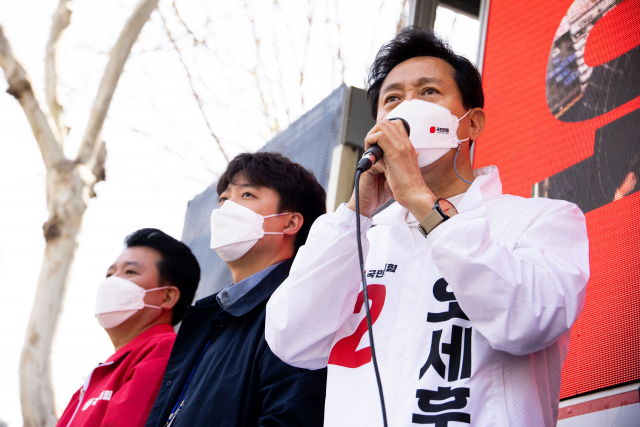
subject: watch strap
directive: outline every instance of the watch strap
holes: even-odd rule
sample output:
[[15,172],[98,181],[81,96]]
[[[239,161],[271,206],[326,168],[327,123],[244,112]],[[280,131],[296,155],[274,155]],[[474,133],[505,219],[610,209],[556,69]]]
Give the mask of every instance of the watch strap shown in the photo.
[[419,226],[420,230],[425,237],[435,228],[447,218],[443,217],[438,209],[432,209],[432,211],[421,221]]

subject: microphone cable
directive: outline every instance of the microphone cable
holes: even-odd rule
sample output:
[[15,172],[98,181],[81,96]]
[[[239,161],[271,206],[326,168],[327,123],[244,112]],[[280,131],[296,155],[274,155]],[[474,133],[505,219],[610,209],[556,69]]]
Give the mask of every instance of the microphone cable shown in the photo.
[[379,372],[375,350],[374,341],[367,286],[366,277],[364,266],[361,238],[360,213],[359,192],[359,182],[363,169],[359,164],[355,178],[355,206],[356,220],[357,242],[358,255],[363,287],[364,304],[368,329],[368,334],[370,342],[370,348],[379,394],[383,420],[383,426],[388,427],[385,403],[382,385]]
[[[367,150],[358,164],[355,177],[355,206],[356,220],[357,244],[359,263],[363,286],[363,292],[365,311],[368,329],[368,334],[370,342],[370,349],[379,393],[383,422],[383,427],[388,427],[385,402],[375,349],[367,286],[366,277],[364,266],[361,238],[360,213],[359,182],[362,173],[368,170],[379,160],[383,157],[383,151],[376,143]],[[410,134],[410,127],[406,120],[398,117],[389,119],[390,121],[397,120],[401,121],[408,137]]]

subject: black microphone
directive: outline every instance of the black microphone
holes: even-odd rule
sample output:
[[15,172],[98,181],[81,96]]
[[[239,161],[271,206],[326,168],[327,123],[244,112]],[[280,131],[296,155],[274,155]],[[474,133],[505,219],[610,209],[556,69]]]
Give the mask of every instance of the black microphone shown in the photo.
[[[374,144],[366,151],[361,159],[358,164],[357,168],[364,172],[368,170],[378,161],[383,157],[383,152],[381,148],[376,144]],[[392,118],[388,121],[399,120],[402,122],[408,137],[410,135],[410,127],[407,121],[401,118]]]

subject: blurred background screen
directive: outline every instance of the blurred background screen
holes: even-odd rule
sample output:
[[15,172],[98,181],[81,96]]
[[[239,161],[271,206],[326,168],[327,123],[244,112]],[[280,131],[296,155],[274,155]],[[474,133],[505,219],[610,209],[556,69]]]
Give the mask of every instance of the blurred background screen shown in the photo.
[[590,241],[591,275],[584,312],[572,330],[571,348],[562,373],[561,398],[639,380],[640,378],[640,192],[640,0],[552,0],[522,3],[503,0],[491,0],[485,48],[483,76],[488,124],[475,149],[474,168],[494,164],[500,168],[504,192],[525,197],[545,197],[567,200],[577,204],[586,215]]

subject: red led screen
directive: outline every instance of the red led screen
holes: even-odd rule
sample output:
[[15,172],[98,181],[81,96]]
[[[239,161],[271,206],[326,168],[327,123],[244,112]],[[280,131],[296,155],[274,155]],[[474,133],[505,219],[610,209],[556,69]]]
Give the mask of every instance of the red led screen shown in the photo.
[[486,101],[487,125],[475,149],[474,167],[496,164],[499,168],[505,192],[526,197],[547,197],[568,200],[577,204],[586,214],[590,240],[591,275],[584,312],[573,328],[571,347],[562,375],[561,398],[640,379],[640,30],[640,0],[541,0],[530,2],[491,0],[483,72],[483,79]]

